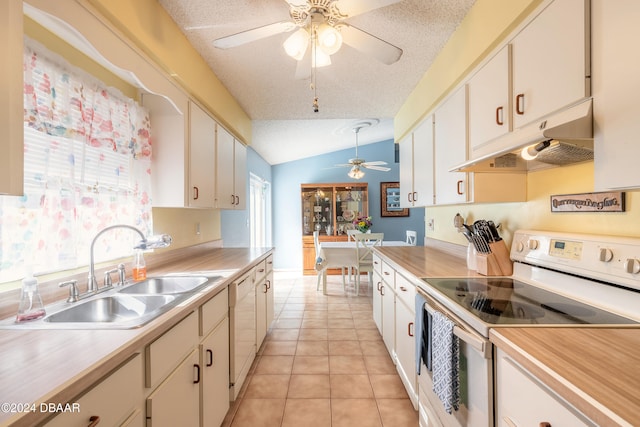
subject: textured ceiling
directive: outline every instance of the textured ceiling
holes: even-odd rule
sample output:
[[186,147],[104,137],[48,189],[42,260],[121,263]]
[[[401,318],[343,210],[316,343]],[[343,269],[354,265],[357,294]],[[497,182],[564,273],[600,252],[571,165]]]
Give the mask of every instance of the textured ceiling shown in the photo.
[[475,0],[407,0],[346,19],[346,22],[401,48],[404,53],[398,62],[387,65],[344,44],[340,51],[332,56],[332,65],[317,69],[316,90],[319,101],[319,112],[313,113],[312,103],[314,95],[308,79],[295,79],[297,62],[285,54],[281,44],[290,33],[281,34],[225,50],[215,48],[212,43],[215,39],[257,27],[290,19],[288,4],[283,0],[158,0],[253,121],[252,147],[271,165],[351,147],[355,140],[352,132],[344,131],[363,119],[377,119],[378,124],[361,131],[358,138],[361,145],[393,138],[393,118],[472,5]]

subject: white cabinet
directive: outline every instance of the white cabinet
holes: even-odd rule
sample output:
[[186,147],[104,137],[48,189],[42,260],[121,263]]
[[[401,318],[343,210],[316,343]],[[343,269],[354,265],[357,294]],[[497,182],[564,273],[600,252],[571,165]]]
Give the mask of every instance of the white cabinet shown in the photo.
[[393,290],[393,278],[389,277],[383,278],[381,271],[376,269],[373,273],[373,284],[375,288],[373,290],[373,313],[374,321],[379,331],[383,338],[383,341],[389,353],[394,361],[395,345],[395,294]]
[[255,272],[253,268],[231,284],[229,289],[230,315],[230,400],[235,401],[245,380],[256,353],[256,340],[257,334],[256,321]]
[[640,106],[637,101],[637,95],[640,91],[640,52],[633,46],[640,37],[640,27],[636,19],[640,14],[640,2],[632,0],[621,0],[614,2],[602,0],[592,0],[592,34],[594,133],[595,152],[594,157],[595,187],[596,191],[640,187],[640,174],[638,174],[638,160],[640,156],[640,146],[637,142],[637,136],[640,132]]
[[256,275],[255,283],[256,313],[256,349],[260,348],[263,342],[267,332],[271,325],[274,315],[274,311],[273,268],[273,264],[272,256],[270,256],[255,267]]
[[216,147],[216,153],[217,157],[216,168],[216,207],[223,209],[246,209],[246,147],[238,141],[225,129],[219,125],[217,126]]
[[189,106],[190,165],[189,163],[190,181],[190,191],[189,206],[193,207],[208,208],[214,207],[215,198],[216,180],[215,168],[216,164],[216,123],[212,117],[197,105],[190,101]]
[[401,379],[414,406],[417,410],[417,377],[415,357],[415,330],[414,326],[415,314],[413,304],[409,307],[401,298],[396,298],[395,311],[395,321],[396,325],[395,334],[395,349],[397,361],[396,366]]
[[470,158],[476,158],[479,150],[491,141],[511,131],[511,101],[510,82],[511,76],[509,72],[511,59],[510,54],[510,46],[505,46],[485,65],[472,76],[467,83],[468,89],[468,99],[469,152]]
[[462,203],[469,200],[468,191],[468,174],[464,172],[449,172],[450,168],[467,160],[467,105],[466,86],[464,85],[435,110],[434,117],[434,126],[435,154],[433,166],[435,175],[435,205]]
[[23,195],[23,170],[24,162],[23,158],[24,148],[23,123],[23,68],[22,64],[23,54],[23,2],[16,0],[4,0],[0,6],[0,52],[3,64],[0,68],[0,93],[2,100],[0,107],[0,127],[2,133],[0,139],[0,183],[0,194]]
[[496,349],[496,372],[496,426],[503,427],[520,427],[544,425],[545,421],[552,426],[576,427],[581,426],[595,426],[596,424],[592,422],[563,399],[548,388],[529,372],[516,362],[500,349]]
[[590,96],[589,11],[589,0],[555,0],[550,4],[512,40],[513,93],[512,97],[514,130],[557,110]]
[[[91,419],[99,421],[101,425],[118,426],[131,426],[142,427],[141,404],[143,395],[142,372],[142,356],[138,353],[128,361],[92,388],[85,394],[69,403],[71,409],[77,408],[77,410],[61,413],[46,424],[47,427],[85,427],[91,423]],[[137,424],[133,420],[138,420]]]
[[433,116],[430,116],[399,143],[400,157],[400,201],[401,207],[428,206],[434,203],[434,172],[433,168],[434,152]]
[[203,339],[200,348],[200,365],[202,370],[200,414],[203,426],[221,426],[229,407],[228,391],[229,387],[229,322],[225,311],[225,316],[210,334]]
[[156,427],[171,427],[180,425],[189,426],[199,426],[199,390],[202,372],[199,363],[199,353],[195,347],[175,369],[160,386],[155,389],[146,399],[146,408],[147,426]]

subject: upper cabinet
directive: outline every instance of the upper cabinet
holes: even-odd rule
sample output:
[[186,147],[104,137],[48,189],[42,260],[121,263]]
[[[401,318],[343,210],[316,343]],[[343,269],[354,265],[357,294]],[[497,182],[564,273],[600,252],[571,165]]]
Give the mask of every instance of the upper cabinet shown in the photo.
[[216,198],[215,207],[223,209],[246,209],[246,184],[247,180],[246,175],[246,147],[221,126],[218,124],[216,134],[216,152],[217,158],[215,171],[216,177]]
[[0,6],[0,37],[2,41],[0,45],[0,53],[3,63],[0,67],[0,83],[2,102],[0,106],[0,129],[1,127],[0,150],[2,154],[0,158],[0,194],[13,195],[23,195],[23,162],[23,68],[22,64],[23,52],[23,8],[22,1],[16,0],[3,0]]
[[638,171],[638,158],[640,158],[640,145],[637,140],[640,129],[640,106],[636,98],[640,90],[640,54],[634,44],[640,37],[640,27],[636,19],[640,14],[640,3],[636,0],[619,0],[615,2],[604,0],[592,0],[592,26],[594,122],[594,166],[596,191],[640,187],[640,175]]
[[589,10],[588,0],[556,0],[550,4],[512,40],[513,82],[513,114],[514,130],[535,120],[576,102],[590,95]]
[[467,160],[467,106],[466,85],[459,89],[434,112],[435,120],[435,159],[433,166],[435,173],[435,204],[449,204],[462,203],[468,201],[468,174],[464,172],[448,172],[451,167]]
[[216,156],[216,122],[206,112],[193,102],[189,102],[189,127],[190,157],[189,170],[190,194],[188,203],[190,207],[210,208],[214,207],[215,201],[216,178],[215,174]]
[[517,138],[508,138],[520,129],[566,107],[577,103],[591,96],[589,1],[584,0],[557,0],[546,4],[529,23],[469,78],[469,161],[489,155],[511,149]]
[[428,206],[434,204],[434,172],[433,168],[434,158],[434,133],[433,116],[429,116],[410,134],[399,143],[400,159],[400,207]]

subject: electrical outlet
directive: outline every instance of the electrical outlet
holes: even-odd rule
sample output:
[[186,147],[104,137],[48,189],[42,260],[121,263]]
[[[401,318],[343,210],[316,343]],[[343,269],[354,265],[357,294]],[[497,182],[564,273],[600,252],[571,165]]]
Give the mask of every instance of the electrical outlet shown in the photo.
[[427,227],[429,231],[434,231],[435,225],[435,221],[432,217],[431,219],[428,219],[427,223]]

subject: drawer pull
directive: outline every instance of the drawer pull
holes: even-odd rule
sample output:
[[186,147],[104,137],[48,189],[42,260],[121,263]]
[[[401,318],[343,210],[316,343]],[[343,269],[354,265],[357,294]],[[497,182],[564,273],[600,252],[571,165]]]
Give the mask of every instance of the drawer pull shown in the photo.
[[404,292],[408,291],[407,290],[407,288],[403,286],[400,286],[400,290]]
[[201,376],[199,364],[194,364],[195,374],[195,378],[193,382],[195,384],[201,383],[200,382]]
[[94,415],[89,418],[90,424],[88,424],[88,427],[93,427],[99,424],[100,420],[100,417]]
[[206,352],[208,359],[206,365],[207,367],[211,367],[213,364],[213,352],[211,349],[207,349]]
[[387,271],[384,271],[383,274],[387,275],[387,276],[391,274]]

